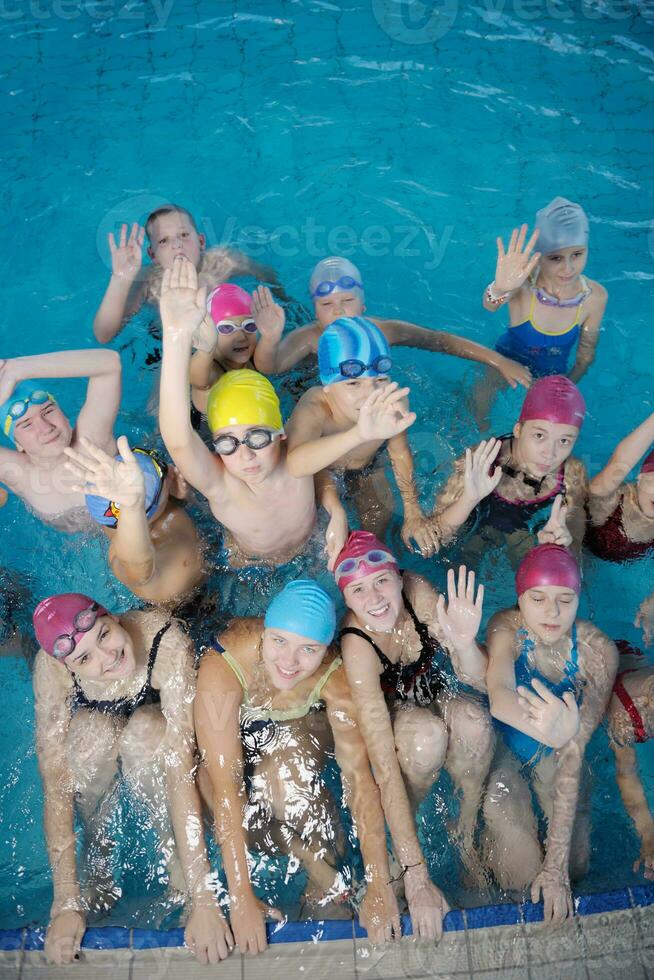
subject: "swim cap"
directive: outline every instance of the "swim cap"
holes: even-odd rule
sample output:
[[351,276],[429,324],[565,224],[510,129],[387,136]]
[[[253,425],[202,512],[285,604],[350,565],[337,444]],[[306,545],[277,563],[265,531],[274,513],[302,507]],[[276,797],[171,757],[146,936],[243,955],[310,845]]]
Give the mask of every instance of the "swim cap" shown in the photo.
[[314,299],[336,292],[352,292],[364,300],[364,293],[361,275],[357,267],[346,258],[337,256],[330,256],[318,262],[311,275],[309,286],[310,296]]
[[5,436],[15,444],[14,431],[15,423],[25,415],[31,404],[40,405],[50,401],[56,404],[56,400],[44,387],[43,383],[39,381],[25,380],[17,383],[11,395],[0,407],[0,425]]
[[654,471],[654,450],[652,450],[645,459],[642,464],[640,470],[640,474],[646,474]]
[[570,588],[579,596],[581,585],[581,576],[579,566],[575,558],[567,548],[553,544],[544,544],[531,549],[520,564],[516,574],[516,591],[519,597],[527,590],[535,587],[552,585]]
[[538,211],[536,215],[536,227],[539,231],[536,247],[543,255],[548,255],[560,249],[573,246],[587,246],[588,242],[589,225],[587,217],[581,206],[562,197],[557,197],[544,208]]
[[225,427],[236,425],[264,426],[278,432],[283,429],[283,424],[278,397],[272,384],[265,376],[253,370],[247,369],[240,369],[226,372],[211,388],[208,396],[207,413],[210,428],[213,433]]
[[343,591],[350,583],[373,573],[384,570],[392,570],[399,574],[399,567],[396,559],[389,550],[390,549],[371,532],[358,530],[350,533],[346,542],[336,560],[334,568],[334,574],[338,587]]
[[583,396],[575,384],[563,375],[551,375],[537,380],[528,391],[524,400],[519,418],[520,423],[536,419],[561,424],[567,424],[580,428],[584,420],[586,405]]
[[[98,618],[108,614],[106,609],[98,604],[91,598],[85,595],[76,593],[66,593],[48,597],[39,603],[33,612],[33,626],[38,643],[45,652],[57,659],[62,660],[71,653],[79,639],[87,630],[75,630],[75,620],[82,614],[88,611],[93,617],[89,630]],[[66,653],[60,654],[55,653],[55,643],[61,636],[71,639],[72,647]]]
[[[145,489],[145,511],[148,519],[153,515],[159,504],[162,489],[167,470],[167,464],[154,453],[136,446],[132,451],[139,466],[144,475]],[[92,494],[87,494],[85,498],[86,505],[90,515],[98,523],[105,526],[115,528],[117,524],[121,506],[107,498]],[[122,461],[122,455],[116,454],[114,458],[118,461]]]
[[231,283],[221,283],[210,292],[207,298],[207,310],[210,314],[215,324],[229,317],[251,315],[251,296],[239,286]]
[[288,583],[281,592],[276,595],[268,606],[264,622],[265,627],[282,629],[313,640],[322,644],[329,644],[333,639],[336,627],[336,615],[334,603],[329,594],[314,581],[309,579],[303,579]]
[[[322,333],[318,345],[318,364],[321,383],[326,385],[360,377],[377,377],[390,371],[392,364],[389,345],[381,331],[368,319],[361,317],[352,318],[344,317],[336,320]],[[352,365],[356,366],[350,371]]]

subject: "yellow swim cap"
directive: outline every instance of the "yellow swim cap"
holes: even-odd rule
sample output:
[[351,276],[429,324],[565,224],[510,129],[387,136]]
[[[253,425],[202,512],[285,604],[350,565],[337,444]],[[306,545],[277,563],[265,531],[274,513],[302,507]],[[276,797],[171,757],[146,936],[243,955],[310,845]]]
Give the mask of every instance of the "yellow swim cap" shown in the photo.
[[238,425],[260,425],[278,431],[283,428],[283,424],[279,400],[271,382],[264,375],[249,369],[227,371],[211,388],[208,396],[207,413],[209,425],[212,433],[229,426]]

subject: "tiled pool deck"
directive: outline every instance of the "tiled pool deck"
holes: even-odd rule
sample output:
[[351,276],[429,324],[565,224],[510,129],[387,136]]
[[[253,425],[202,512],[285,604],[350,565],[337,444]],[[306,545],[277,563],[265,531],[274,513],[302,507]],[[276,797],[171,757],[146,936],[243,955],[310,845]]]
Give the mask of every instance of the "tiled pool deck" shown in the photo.
[[49,977],[74,978],[78,980],[187,980],[219,974],[222,980],[267,980],[299,976],[335,980],[388,980],[424,977],[488,980],[622,980],[647,980],[654,977],[654,884],[576,898],[577,916],[558,928],[542,927],[542,907],[528,903],[519,906],[507,904],[452,912],[446,917],[444,937],[439,945],[405,938],[400,943],[371,947],[356,921],[299,922],[268,928],[269,948],[256,958],[235,953],[218,966],[202,966],[182,947],[183,930],[163,932],[137,929],[109,928],[87,930],[79,963],[57,968],[44,962],[42,930],[19,929],[0,932],[0,980],[29,980]]

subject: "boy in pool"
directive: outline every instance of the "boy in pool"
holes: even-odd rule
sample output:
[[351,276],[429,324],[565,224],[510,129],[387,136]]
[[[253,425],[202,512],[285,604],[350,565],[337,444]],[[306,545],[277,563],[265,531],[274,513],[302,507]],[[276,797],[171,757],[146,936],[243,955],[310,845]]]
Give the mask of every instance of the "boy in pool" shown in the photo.
[[455,463],[455,471],[438,497],[433,516],[434,526],[441,546],[448,545],[463,526],[468,526],[483,547],[508,545],[513,562],[518,561],[536,541],[580,548],[585,529],[586,471],[581,461],[571,457],[585,414],[585,401],[576,386],[564,376],[549,376],[536,382],[526,395],[513,434],[482,442]]
[[[344,257],[331,256],[320,261],[312,272],[309,289],[317,318],[311,323],[293,331],[282,340],[285,318],[283,309],[275,304],[269,289],[264,286],[255,291],[252,308],[258,328],[261,334],[254,359],[256,367],[265,374],[283,373],[308,356],[316,354],[321,335],[336,319],[348,317],[362,317],[366,310],[362,280],[360,270]],[[527,388],[530,381],[529,371],[517,363],[482,345],[448,332],[424,328],[405,321],[368,317],[382,332],[389,345],[399,345],[452,355],[486,364],[498,371],[511,387],[521,384]]]
[[625,478],[654,441],[654,413],[617,445],[609,461],[602,471],[590,481],[587,506],[589,519],[585,542],[593,553],[606,560],[619,562],[644,557],[654,549],[654,450],[643,461],[636,482],[625,483]]
[[110,543],[108,561],[113,574],[137,596],[147,602],[157,604],[176,604],[188,597],[203,577],[202,545],[194,522],[181,504],[186,494],[186,484],[174,467],[169,468],[163,459],[155,453],[139,448],[130,449],[127,439],[122,435],[118,440],[118,456],[112,457],[87,440],[80,442],[83,452],[67,449],[69,467],[79,481],[78,489],[86,494],[86,504],[91,516],[103,529]]
[[[618,654],[615,644],[590,622],[576,619],[581,585],[579,566],[571,553],[558,545],[546,544],[532,549],[523,560],[516,575],[517,607],[497,613],[489,623],[487,634],[488,667],[487,684],[491,715],[495,718],[504,743],[490,777],[484,808],[488,861],[501,887],[512,890],[531,887],[531,900],[537,902],[543,895],[545,923],[562,921],[574,913],[570,881],[586,874],[590,852],[590,824],[588,798],[580,798],[584,755],[587,744],[604,716],[616,675]],[[529,783],[537,797],[548,823],[544,858],[541,850]]]
[[382,454],[386,444],[404,506],[402,537],[409,548],[413,538],[423,554],[429,554],[435,545],[430,523],[421,510],[413,476],[413,457],[404,431],[416,420],[406,404],[407,388],[401,389],[387,377],[392,365],[389,346],[382,332],[368,319],[346,317],[333,322],[321,336],[317,347],[321,385],[313,387],[302,395],[291,416],[288,426],[288,464],[290,472],[297,476],[308,476],[327,468],[343,474],[348,497],[352,497],[357,508],[361,524],[382,538],[392,510],[392,492],[385,475]]
[[616,758],[616,777],[625,808],[633,821],[640,841],[640,854],[632,869],[637,872],[642,864],[644,877],[654,881],[654,822],[638,771],[635,748],[635,743],[644,743],[654,736],[654,664],[648,662],[641,652],[619,640],[620,658],[619,669],[608,711],[608,718],[610,741]]
[[[109,815],[104,804],[120,770],[134,797],[145,805],[160,839],[172,887],[187,894],[190,912],[185,931],[185,943],[203,964],[225,958],[234,941],[214,897],[202,826],[200,798],[195,783],[195,743],[192,713],[196,682],[193,647],[177,623],[158,610],[134,610],[117,618],[84,594],[61,594],[44,599],[34,610],[34,629],[41,648],[35,660],[34,677],[37,752],[44,793],[44,829],[51,864],[54,895],[44,949],[48,962],[62,964],[75,960],[85,931],[88,908],[111,906],[121,894],[112,877],[111,858],[113,847],[105,824]],[[76,852],[75,809],[85,823],[96,858],[89,867],[90,895],[84,896],[79,882]]]
[[[108,234],[112,265],[112,272],[108,286],[94,319],[94,335],[100,343],[108,343],[118,335],[128,321],[146,304],[157,306],[160,297],[163,272],[171,268],[176,256],[182,255],[194,264],[202,284],[210,288],[233,277],[248,275],[265,282],[276,283],[276,275],[273,270],[258,263],[237,250],[222,246],[206,249],[205,235],[199,233],[193,214],[177,204],[168,204],[159,208],[149,215],[143,228],[134,222],[128,237],[126,224],[122,225],[118,244],[112,232]],[[153,264],[142,273],[142,249],[146,236],[149,243],[146,250]]]
[[[74,478],[66,466],[65,448],[77,447],[84,436],[109,453],[115,452],[114,425],[120,405],[121,389],[121,363],[117,353],[102,349],[92,349],[44,354],[0,361],[0,426],[4,435],[16,448],[0,447],[0,480],[14,493],[44,522],[61,530],[73,532],[89,528],[93,524],[85,507],[83,494],[73,489]],[[88,377],[86,396],[74,428],[57,403],[44,379]]]
[[[207,409],[215,450],[213,454],[192,429],[190,418],[189,369],[193,335],[200,326],[206,310],[205,289],[198,290],[196,268],[185,258],[177,257],[172,269],[166,270],[162,286],[161,307],[164,342],[161,380],[160,427],[166,447],[187,482],[207,498],[214,517],[225,526],[232,564],[246,565],[260,559],[279,565],[300,553],[316,525],[316,492],[313,476],[294,477],[287,466],[285,439],[279,401],[271,383],[256,371],[243,370],[229,372],[221,377],[210,392]],[[347,536],[347,520],[331,480],[321,477],[317,480],[319,502],[328,511],[331,519],[326,533],[328,554],[334,559]]]

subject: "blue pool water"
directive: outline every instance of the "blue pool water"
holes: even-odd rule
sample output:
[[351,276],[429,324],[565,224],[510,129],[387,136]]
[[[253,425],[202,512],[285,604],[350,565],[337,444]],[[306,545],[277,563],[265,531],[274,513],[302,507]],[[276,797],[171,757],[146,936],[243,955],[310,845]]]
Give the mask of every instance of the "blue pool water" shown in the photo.
[[[191,209],[212,244],[228,240],[275,267],[290,293],[305,304],[309,269],[326,252],[349,254],[364,274],[369,312],[455,330],[492,345],[506,321],[483,312],[478,297],[494,271],[495,240],[558,194],[583,202],[591,221],[590,275],[605,284],[611,294],[596,362],[582,384],[590,412],[577,450],[592,472],[602,466],[613,443],[652,410],[654,338],[650,314],[654,259],[651,106],[654,71],[654,5],[646,2],[440,2],[429,9],[396,0],[351,0],[339,5],[321,0],[144,1],[7,0],[0,13],[3,198],[0,261],[3,277],[1,356],[91,345],[91,323],[109,273],[106,233],[172,199]],[[49,875],[41,828],[41,795],[34,750],[31,685],[25,660],[8,655],[0,659],[0,679],[6,710],[1,734],[5,777],[0,788],[0,928],[46,920],[49,900]],[[410,384],[418,420],[410,433],[425,502],[431,501],[454,456],[478,437],[464,398],[478,372],[467,363],[401,350],[396,357],[398,379]],[[52,591],[85,590],[118,610],[129,607],[130,597],[107,572],[100,541],[85,545],[44,528],[13,500],[2,511],[3,544],[0,562],[15,569],[36,599]],[[636,840],[616,799],[611,756],[601,732],[592,747],[596,771],[593,867],[583,887],[589,890],[630,882]],[[640,639],[631,624],[640,602],[654,587],[651,560],[623,570],[587,560],[585,609],[611,636]],[[144,409],[154,377],[152,317],[143,313],[116,341],[123,353],[125,400],[118,431],[142,440],[153,430]],[[423,808],[423,829],[434,874],[450,894],[460,891],[456,867],[445,857],[441,812],[449,806],[445,783]],[[497,568],[488,582],[487,614],[514,600],[508,569]],[[497,400],[493,431],[508,430],[521,397],[510,392]],[[72,416],[82,401],[82,385],[67,381],[57,389]],[[654,752],[642,750],[648,794],[654,801]],[[406,561],[442,584],[445,565]],[[143,922],[136,898],[120,913],[129,924]],[[259,611],[257,593],[234,612]],[[158,919],[156,900],[149,898],[148,922]]]

